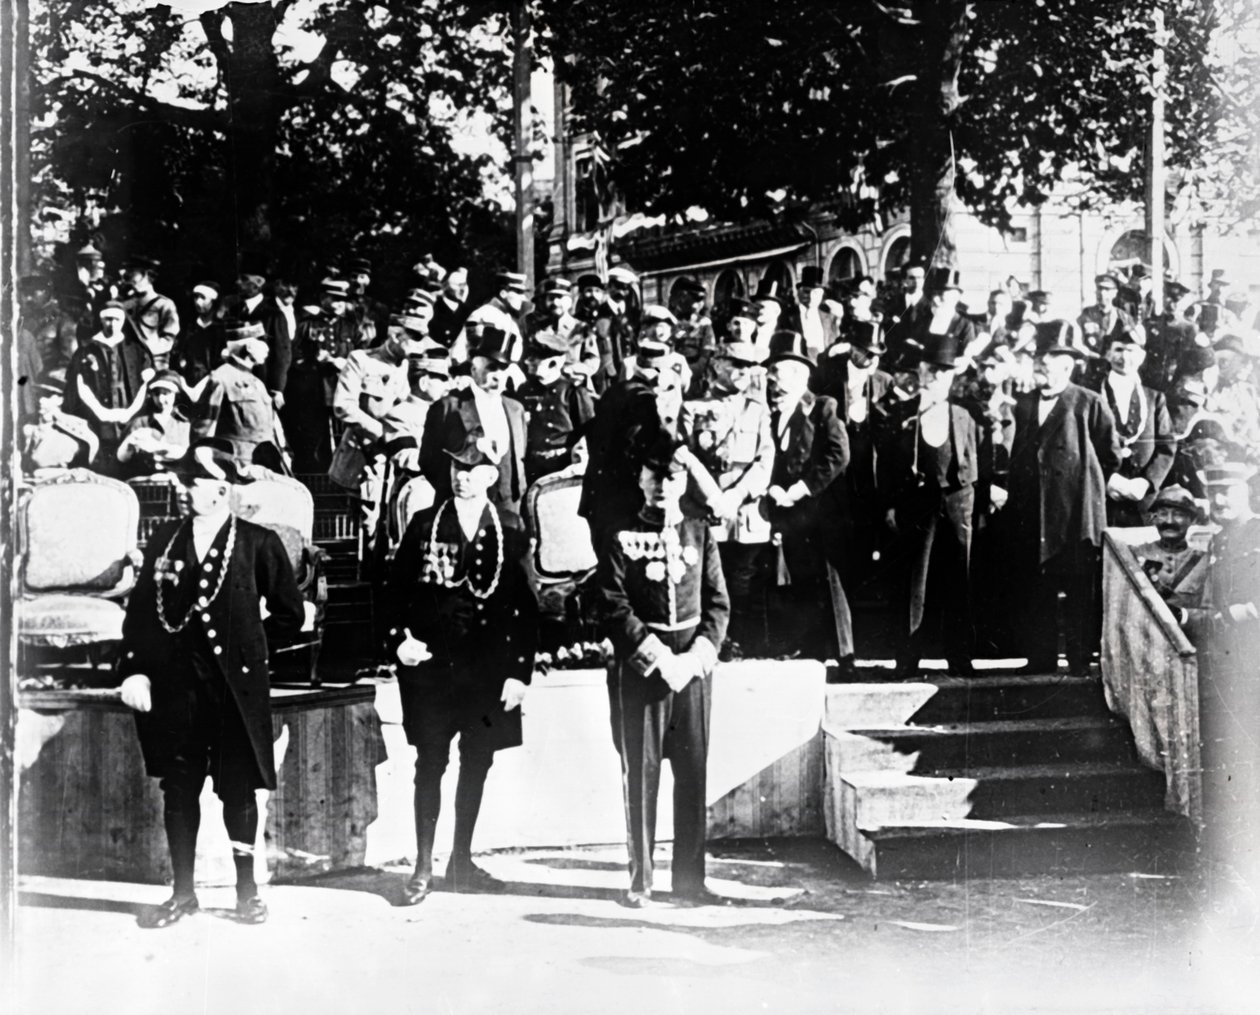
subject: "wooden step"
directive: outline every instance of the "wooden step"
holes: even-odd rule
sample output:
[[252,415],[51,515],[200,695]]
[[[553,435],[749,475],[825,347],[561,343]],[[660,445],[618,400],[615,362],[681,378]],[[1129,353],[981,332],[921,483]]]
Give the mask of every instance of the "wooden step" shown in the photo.
[[828,762],[838,774],[873,770],[930,775],[941,769],[962,769],[977,766],[1003,766],[1087,761],[1136,762],[1131,736],[1126,725],[1106,715],[1059,718],[947,724],[866,730],[836,730],[824,721]]
[[1073,762],[1058,764],[940,770],[929,777],[892,771],[868,771],[837,774],[840,807],[863,828],[945,820],[1005,818],[1010,815],[1046,813],[1123,811],[1163,807],[1164,775],[1139,764],[1107,762]]
[[995,674],[969,678],[941,677],[933,680],[896,683],[866,681],[832,684],[827,686],[826,723],[832,729],[892,728],[906,724],[926,725],[955,722],[1052,718],[1099,714],[1105,707],[1101,682],[1095,678],[1053,674],[1032,676],[1009,674]]
[[872,875],[882,879],[903,878],[929,879],[1021,876],[1030,874],[1073,875],[1119,871],[1146,873],[1171,873],[1186,869],[1195,859],[1196,845],[1191,823],[1180,816],[1157,809],[1140,809],[1130,812],[1042,814],[1013,816],[1000,820],[963,819],[854,829],[850,842],[841,846]]

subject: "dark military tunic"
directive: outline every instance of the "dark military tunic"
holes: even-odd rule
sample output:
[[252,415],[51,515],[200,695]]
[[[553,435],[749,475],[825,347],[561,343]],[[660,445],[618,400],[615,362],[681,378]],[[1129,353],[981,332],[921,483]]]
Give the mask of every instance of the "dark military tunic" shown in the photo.
[[594,403],[589,390],[564,377],[546,386],[535,377],[530,377],[515,393],[515,398],[524,405],[527,414],[525,464],[526,481],[531,483],[543,476],[562,470],[568,464],[570,451],[583,434],[586,426],[594,415]]
[[645,508],[631,525],[614,533],[600,562],[598,574],[603,630],[613,643],[616,658],[608,673],[613,741],[621,757],[632,892],[652,891],[656,798],[661,759],[669,758],[675,782],[673,883],[674,891],[703,888],[706,823],[706,771],[712,676],[694,679],[680,691],[674,692],[654,669],[666,649],[679,654],[705,638],[716,651],[725,637],[730,608],[717,547],[704,523],[690,518],[666,525],[661,511]]

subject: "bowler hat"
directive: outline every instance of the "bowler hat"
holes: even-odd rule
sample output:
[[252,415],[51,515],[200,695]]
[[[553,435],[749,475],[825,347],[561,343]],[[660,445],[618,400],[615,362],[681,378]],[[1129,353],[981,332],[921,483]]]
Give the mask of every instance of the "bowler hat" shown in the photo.
[[579,275],[575,282],[578,289],[593,288],[605,289],[605,284],[602,278],[597,274],[588,272]]
[[786,330],[780,330],[773,333],[770,338],[768,363],[772,364],[789,360],[803,363],[812,368],[816,365],[809,353],[805,339],[800,333]]
[[878,323],[873,321],[859,321],[855,320],[847,323],[844,329],[851,346],[862,350],[870,355],[881,355],[887,351],[881,340],[881,330]]
[[763,277],[759,282],[753,298],[754,302],[767,301],[773,301],[780,302],[784,299],[785,293],[781,282],[774,278]]

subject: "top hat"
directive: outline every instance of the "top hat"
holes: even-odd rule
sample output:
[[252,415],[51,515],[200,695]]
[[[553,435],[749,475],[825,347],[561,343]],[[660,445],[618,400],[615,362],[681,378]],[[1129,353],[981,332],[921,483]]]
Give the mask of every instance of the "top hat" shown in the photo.
[[175,463],[175,471],[184,482],[200,479],[207,479],[237,484],[251,481],[252,476],[243,473],[237,460],[234,447],[229,439],[217,437],[204,437],[194,441],[185,454]]
[[753,298],[754,302],[767,301],[781,302],[785,295],[782,284],[776,279],[763,277],[759,282]]
[[506,270],[501,270],[496,273],[494,285],[496,290],[505,290],[517,293],[524,294],[525,290],[526,279],[523,273]]
[[818,288],[823,286],[823,276],[822,269],[815,265],[806,265],[801,270],[799,286],[806,288]]
[[929,291],[962,291],[959,270],[947,266],[941,265],[929,268],[925,276],[925,289]]
[[1071,355],[1077,358],[1084,358],[1085,353],[1074,344],[1077,332],[1075,322],[1059,319],[1037,323],[1035,327],[1035,348],[1038,355],[1051,355],[1056,354]]
[[887,351],[881,340],[881,330],[878,323],[873,321],[854,321],[847,322],[845,326],[846,335],[852,347],[860,349],[870,355],[881,355]]
[[803,335],[793,331],[782,330],[774,332],[770,337],[768,361],[771,364],[787,360],[801,362],[812,368],[816,365],[809,353],[807,345]]
[[1194,498],[1185,488],[1179,485],[1171,485],[1161,490],[1155,497],[1150,506],[1150,513],[1161,507],[1172,508],[1194,517],[1198,515],[1198,507]]
[[927,365],[944,369],[952,369],[956,367],[958,352],[956,343],[943,336],[933,336],[933,340],[928,343],[919,353],[919,361]]
[[522,341],[519,335],[491,326],[485,326],[474,344],[473,355],[482,356],[502,365],[508,365],[519,361],[522,353]]
[[641,469],[646,467],[659,475],[677,473],[685,470],[685,465],[678,457],[678,451],[684,446],[684,442],[675,437],[662,427],[658,426],[641,428],[631,442],[630,455],[631,461]]

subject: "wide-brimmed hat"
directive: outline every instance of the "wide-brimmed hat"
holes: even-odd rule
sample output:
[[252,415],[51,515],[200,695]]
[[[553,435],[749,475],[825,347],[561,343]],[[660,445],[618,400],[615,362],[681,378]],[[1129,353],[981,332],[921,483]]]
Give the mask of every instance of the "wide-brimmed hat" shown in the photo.
[[1172,508],[1194,517],[1198,515],[1198,506],[1193,496],[1184,488],[1179,485],[1172,485],[1161,490],[1155,497],[1150,506],[1150,513],[1161,507]]

